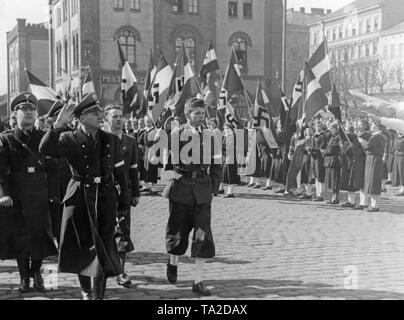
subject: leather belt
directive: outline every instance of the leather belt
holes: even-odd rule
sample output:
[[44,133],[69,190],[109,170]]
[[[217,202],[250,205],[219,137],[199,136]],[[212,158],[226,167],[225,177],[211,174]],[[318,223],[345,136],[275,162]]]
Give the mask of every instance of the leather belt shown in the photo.
[[18,172],[20,171],[12,171],[11,174],[30,174],[45,173],[45,172],[42,168],[34,167],[27,167],[24,171]]
[[73,175],[72,177],[73,181],[80,182],[86,184],[92,184],[97,185],[99,184],[108,182],[109,179],[112,183],[113,181],[113,179],[112,178],[100,177],[84,177],[76,175]]
[[175,172],[185,177],[193,179],[202,178],[206,176],[207,175],[207,171],[203,170],[193,171],[185,171],[175,168]]

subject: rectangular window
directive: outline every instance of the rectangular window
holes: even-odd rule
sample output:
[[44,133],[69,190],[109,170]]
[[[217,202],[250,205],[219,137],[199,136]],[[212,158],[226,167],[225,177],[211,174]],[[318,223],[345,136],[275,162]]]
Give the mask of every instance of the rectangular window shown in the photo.
[[251,19],[252,17],[252,0],[244,0],[243,7],[243,14],[244,18],[248,18]]
[[374,42],[373,45],[373,55],[377,55],[378,51],[378,46],[377,42]]
[[229,0],[228,4],[229,16],[230,17],[238,17],[238,1],[236,0]]
[[56,20],[57,27],[60,27],[62,24],[62,14],[60,6],[58,9],[57,7]]
[[388,47],[386,46],[384,46],[383,51],[383,56],[386,60],[388,57]]
[[399,56],[401,59],[404,55],[404,45],[402,42],[399,46]]
[[175,0],[175,4],[173,6],[173,11],[179,13],[183,13],[184,11],[184,0]]
[[140,11],[140,0],[130,0],[130,10],[133,11]]
[[313,38],[313,45],[314,45],[318,44],[319,40],[319,32],[315,32]]
[[369,57],[370,55],[370,45],[368,44],[366,44],[366,57]]
[[117,11],[123,11],[124,9],[124,0],[114,0],[114,10]]
[[362,34],[364,33],[363,22],[364,21],[360,21],[359,24],[359,32],[357,33]]
[[343,39],[343,28],[341,27],[339,27],[339,39]]
[[62,75],[61,74],[62,67],[61,62],[62,47],[60,43],[59,42],[56,46],[56,71],[58,76]]
[[68,66],[69,68],[68,61],[69,56],[68,54],[69,48],[67,39],[65,39],[64,44],[64,70],[63,70],[66,74],[68,71]]
[[78,0],[71,0],[71,15],[72,17],[76,15],[77,13],[78,15]]
[[73,61],[73,68],[74,70],[78,68],[79,64],[79,35],[76,31],[75,33],[73,33],[72,45]]
[[337,39],[337,34],[336,29],[333,29],[332,32],[332,37],[333,41],[336,41]]
[[374,30],[375,32],[379,31],[379,19],[377,16],[374,20]]
[[69,1],[65,0],[63,2],[63,22],[66,22],[68,17],[68,2]]
[[391,59],[394,59],[395,57],[395,52],[396,46],[395,45],[391,45]]
[[199,11],[199,0],[189,0],[188,12],[192,14],[197,14]]
[[357,28],[356,30],[357,26],[353,25],[355,26],[352,26],[352,37],[355,37],[357,34]]
[[366,33],[371,33],[371,20],[367,20],[366,23]]

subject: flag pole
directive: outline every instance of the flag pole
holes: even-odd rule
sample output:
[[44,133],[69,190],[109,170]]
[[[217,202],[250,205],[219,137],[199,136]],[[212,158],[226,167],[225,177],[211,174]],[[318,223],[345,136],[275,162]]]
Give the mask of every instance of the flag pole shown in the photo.
[[286,49],[287,45],[286,41],[287,31],[287,0],[283,0],[283,26],[282,45],[282,91],[285,91],[286,79]]
[[30,81],[28,74],[28,71],[26,65],[25,60],[22,60],[22,61],[24,68],[25,74],[27,79],[28,85],[28,90],[32,93]]

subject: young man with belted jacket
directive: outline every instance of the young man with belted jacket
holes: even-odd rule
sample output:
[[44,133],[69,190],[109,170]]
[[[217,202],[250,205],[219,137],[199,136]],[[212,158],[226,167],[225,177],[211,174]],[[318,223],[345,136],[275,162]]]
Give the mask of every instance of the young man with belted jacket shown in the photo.
[[[167,266],[167,276],[170,283],[175,284],[177,280],[177,274],[179,257],[187,251],[190,232],[194,229],[191,256],[196,259],[194,284],[192,290],[199,295],[210,296],[210,291],[203,285],[203,268],[206,260],[215,257],[215,246],[211,226],[211,208],[213,195],[218,193],[220,183],[222,179],[222,170],[221,141],[214,141],[215,135],[208,130],[203,130],[206,109],[204,101],[199,99],[190,99],[185,105],[185,113],[188,123],[174,130],[171,136],[172,157],[173,161],[175,176],[169,183],[163,193],[169,200],[170,214],[166,234],[166,243],[167,251],[170,256]],[[191,152],[183,152],[191,146],[193,147]],[[190,155],[190,159],[184,159],[184,154]],[[207,144],[209,138],[213,144]],[[176,151],[174,145],[179,146]]]

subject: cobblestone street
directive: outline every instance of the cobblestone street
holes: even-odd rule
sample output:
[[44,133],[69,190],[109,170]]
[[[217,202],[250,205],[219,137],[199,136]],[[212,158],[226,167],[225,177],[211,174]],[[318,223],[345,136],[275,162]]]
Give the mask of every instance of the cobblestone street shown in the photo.
[[[376,213],[359,212],[276,195],[276,193],[237,187],[235,199],[215,198],[213,205],[213,229],[218,256],[206,264],[205,283],[212,291],[214,299],[404,299],[404,199],[393,196],[395,190],[390,189],[382,201],[382,212]],[[141,300],[164,299],[198,299],[191,291],[194,261],[186,256],[180,260],[178,286],[169,285],[165,276],[167,259],[164,236],[168,211],[168,200],[160,197],[142,197],[140,207],[133,211],[133,235],[136,251],[128,256],[127,273],[134,279],[132,288],[126,289],[117,286],[114,278],[108,281],[107,299],[126,299]],[[20,281],[15,261],[2,261],[0,265],[0,299],[80,299],[80,292],[76,276],[61,274],[56,277],[45,277],[45,281],[58,280],[52,283],[58,287],[44,294],[32,293],[21,296],[16,289]],[[46,269],[52,267],[54,260],[45,262]]]

